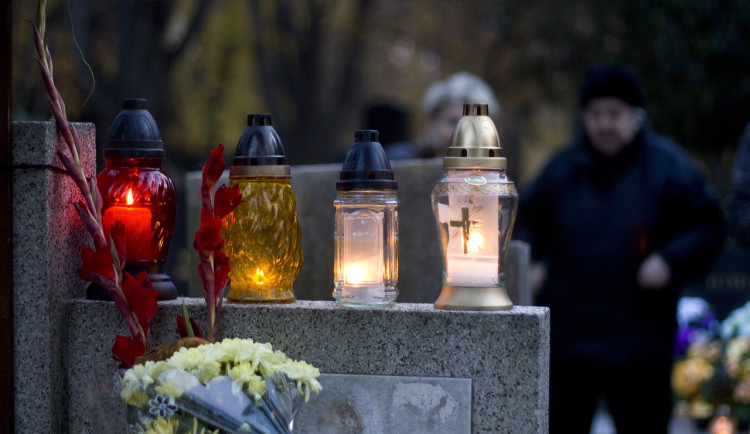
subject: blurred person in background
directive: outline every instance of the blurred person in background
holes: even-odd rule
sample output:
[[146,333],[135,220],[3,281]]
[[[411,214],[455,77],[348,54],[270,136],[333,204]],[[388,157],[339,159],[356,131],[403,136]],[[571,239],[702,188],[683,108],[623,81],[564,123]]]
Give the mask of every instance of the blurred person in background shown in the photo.
[[398,103],[378,102],[369,105],[365,112],[365,123],[366,129],[378,130],[380,142],[390,160],[394,160],[416,158],[420,158],[413,144],[408,141],[409,133],[409,115],[406,109]]
[[550,433],[588,433],[599,401],[604,400],[619,434],[667,433],[672,408],[670,381],[673,341],[676,329],[676,306],[683,281],[707,274],[723,244],[725,231],[722,210],[713,190],[695,164],[675,142],[652,131],[647,120],[644,95],[638,75],[631,67],[617,64],[590,68],[583,81],[578,99],[584,128],[570,143],[555,154],[529,186],[521,189],[515,237],[530,243],[532,251],[532,284],[537,304],[551,308]]
[[424,120],[423,131],[414,141],[415,150],[417,155],[423,158],[442,157],[449,146],[454,128],[463,114],[463,103],[484,103],[488,104],[489,115],[497,125],[500,111],[500,106],[490,86],[480,78],[467,72],[458,72],[441,81],[432,84],[425,93],[422,103],[422,115]]

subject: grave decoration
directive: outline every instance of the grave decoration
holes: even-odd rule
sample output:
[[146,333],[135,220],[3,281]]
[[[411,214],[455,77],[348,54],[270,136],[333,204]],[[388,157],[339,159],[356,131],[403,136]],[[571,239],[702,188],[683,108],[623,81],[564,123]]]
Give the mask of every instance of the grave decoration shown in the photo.
[[337,195],[334,201],[335,213],[334,258],[334,298],[338,304],[350,307],[374,307],[393,306],[397,296],[398,260],[397,185],[388,159],[379,141],[379,132],[374,130],[360,130],[355,132],[355,141],[345,158],[340,175],[340,180],[336,183]]
[[319,370],[303,361],[293,361],[280,351],[273,351],[271,345],[257,343],[249,339],[226,339],[220,342],[189,348],[182,348],[164,361],[150,361],[135,366],[124,374],[120,396],[128,405],[128,422],[130,431],[134,433],[186,433],[203,432],[280,433],[288,433],[292,431],[295,412],[301,402],[307,402],[311,391],[317,393],[322,389],[317,379]]
[[107,167],[97,175],[97,182],[102,195],[102,214],[103,228],[107,238],[114,222],[121,221],[125,227],[126,262],[125,269],[135,274],[145,270],[153,286],[158,292],[160,300],[168,300],[177,298],[177,290],[164,268],[175,225],[176,209],[176,194],[172,181],[161,169],[165,153],[159,130],[155,120],[146,107],[146,99],[126,99],[121,110],[112,123],[103,153]]
[[296,203],[291,185],[291,167],[286,164],[284,148],[280,138],[272,125],[271,114],[250,114],[246,126],[238,142],[230,172],[230,184],[239,188],[242,195],[242,204],[226,218],[227,250],[232,269],[231,284],[227,298],[232,301],[250,303],[288,303],[296,300],[292,285],[302,267],[303,257],[301,245],[301,230],[296,209]]
[[750,303],[732,311],[727,318],[720,322],[704,299],[696,297],[682,297],[678,304],[678,334],[675,347],[676,360],[673,367],[672,378],[672,389],[677,399],[676,414],[684,418],[707,421],[713,418],[730,417],[744,426],[750,421]]
[[432,192],[432,202],[443,258],[443,284],[441,292],[434,304],[437,309],[458,310],[510,310],[513,305],[506,292],[504,269],[507,246],[514,223],[518,197],[515,187],[506,175],[507,161],[503,156],[497,131],[491,118],[486,104],[465,104],[462,116],[455,127],[447,153],[443,160],[445,175],[436,184]]

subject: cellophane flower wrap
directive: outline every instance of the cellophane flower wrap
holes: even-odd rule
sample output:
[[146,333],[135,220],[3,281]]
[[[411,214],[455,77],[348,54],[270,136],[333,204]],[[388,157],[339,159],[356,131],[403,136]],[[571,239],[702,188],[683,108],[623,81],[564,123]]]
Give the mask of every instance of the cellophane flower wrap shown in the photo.
[[703,298],[683,297],[678,305],[678,333],[676,349],[677,356],[672,375],[672,388],[677,400],[677,413],[684,417],[696,419],[710,419],[721,405],[726,405],[731,409],[732,415],[742,422],[750,421],[750,302],[732,312],[720,323]]
[[274,351],[270,344],[254,342],[250,339],[225,339],[221,342],[180,349],[166,360],[139,364],[126,371],[121,381],[120,397],[127,403],[129,432],[139,433],[290,433],[296,408],[308,400],[311,392],[318,393],[322,388],[317,379],[320,370],[305,362],[292,360],[280,351]]

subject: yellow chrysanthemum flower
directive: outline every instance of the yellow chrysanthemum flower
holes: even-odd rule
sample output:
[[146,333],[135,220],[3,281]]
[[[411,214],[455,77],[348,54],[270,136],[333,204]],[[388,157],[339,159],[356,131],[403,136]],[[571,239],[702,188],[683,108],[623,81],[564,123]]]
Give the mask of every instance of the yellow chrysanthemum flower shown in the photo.
[[246,384],[246,390],[248,393],[248,395],[252,395],[255,400],[260,399],[266,391],[266,383],[263,377],[258,376],[254,378],[249,380]]
[[129,406],[130,405],[138,407],[142,407],[147,405],[150,398],[145,392],[141,390],[137,390],[132,394],[126,402]]
[[122,381],[121,398],[131,405],[141,406],[147,404],[146,390],[153,384],[156,392],[169,396],[178,397],[184,393],[184,387],[179,385],[176,379],[174,383],[164,377],[158,385],[154,383],[162,372],[175,369],[193,374],[202,384],[207,384],[214,378],[221,375],[227,375],[237,383],[237,387],[246,390],[249,395],[259,398],[266,390],[264,377],[280,372],[286,374],[288,378],[296,383],[299,392],[304,394],[307,401],[310,391],[319,392],[322,388],[317,378],[320,374],[319,370],[306,362],[289,359],[282,351],[274,351],[270,344],[254,342],[250,339],[226,339],[218,343],[207,344],[191,348],[182,348],[166,361],[148,362],[142,365],[138,365],[127,371]]
[[168,419],[158,418],[151,423],[148,427],[142,430],[147,434],[176,434],[179,426],[179,422],[174,419]]

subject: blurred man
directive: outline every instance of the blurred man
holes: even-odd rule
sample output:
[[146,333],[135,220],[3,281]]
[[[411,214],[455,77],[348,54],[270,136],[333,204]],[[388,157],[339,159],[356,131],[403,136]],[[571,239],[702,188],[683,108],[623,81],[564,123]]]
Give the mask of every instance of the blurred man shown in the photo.
[[599,400],[604,399],[619,433],[666,433],[671,413],[670,373],[677,297],[684,281],[707,273],[724,241],[724,224],[721,208],[709,184],[686,154],[673,141],[652,132],[646,120],[645,99],[637,73],[625,65],[607,65],[590,69],[582,84],[579,101],[584,128],[581,133],[555,155],[529,187],[521,190],[516,236],[530,243],[534,262],[531,284],[538,290],[536,302],[551,309],[550,433],[588,433]]

